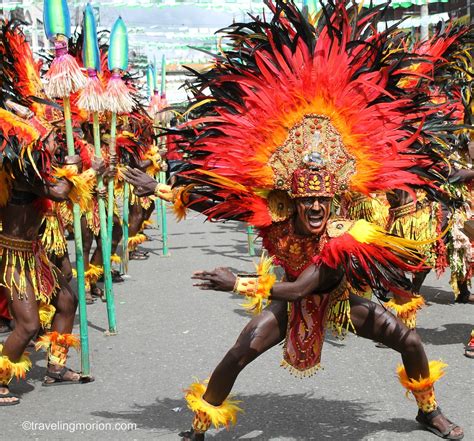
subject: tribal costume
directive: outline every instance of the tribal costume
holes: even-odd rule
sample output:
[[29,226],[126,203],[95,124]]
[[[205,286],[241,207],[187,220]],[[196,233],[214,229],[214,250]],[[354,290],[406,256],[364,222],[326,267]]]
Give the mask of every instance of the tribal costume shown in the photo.
[[[234,291],[248,298],[248,308],[258,313],[276,294],[277,285],[271,270],[271,260],[283,266],[289,281],[303,275],[312,265],[318,271],[338,271],[337,285],[289,302],[288,317],[278,316],[281,323],[287,323],[283,365],[299,376],[310,375],[318,368],[325,326],[340,332],[352,328],[349,288],[363,292],[368,286],[377,294],[393,291],[410,299],[411,284],[404,274],[422,267],[422,259],[416,251],[419,243],[387,234],[382,228],[362,220],[349,220],[332,215],[322,232],[314,236],[300,237],[293,228],[302,219],[300,211],[308,201],[314,212],[327,212],[319,206],[348,192],[368,195],[397,188],[411,192],[418,188],[440,197],[445,194],[440,187],[442,160],[456,129],[447,104],[433,103],[428,93],[429,77],[412,74],[418,64],[427,71],[433,67],[433,60],[405,53],[402,34],[391,28],[379,33],[375,29],[383,7],[353,9],[344,1],[328,2],[315,24],[304,17],[292,1],[266,2],[274,13],[271,21],[254,17],[249,23],[235,23],[225,31],[230,47],[216,57],[214,65],[206,72],[200,72],[189,87],[196,100],[190,104],[194,118],[178,127],[184,145],[194,167],[180,176],[195,184],[194,189],[181,189],[174,199],[178,204],[190,207],[213,200],[205,214],[212,220],[239,219],[258,228],[271,259],[262,259],[254,277],[237,276]],[[241,369],[256,355],[233,356],[241,348],[238,342],[215,370],[208,385],[195,383],[185,392],[188,405],[195,414],[192,432],[182,433],[187,438],[203,434],[212,424],[228,426],[236,421],[237,403],[224,397],[219,384],[231,375],[230,386]],[[415,394],[421,413],[437,409],[432,384],[442,375],[440,363],[431,362],[432,371],[418,381],[408,377],[402,367],[400,374],[401,383]],[[463,45],[469,28],[448,29],[451,44]],[[399,82],[413,80],[417,83],[409,92],[400,88]],[[314,214],[314,226],[324,222]],[[166,192],[159,184],[155,193]],[[253,337],[245,334],[244,341]]]
[[[53,188],[64,179],[70,182],[68,194],[58,186],[56,197],[73,200],[85,205],[90,201],[93,182],[92,174],[80,174],[77,166],[66,163],[62,169],[55,166],[51,151],[48,147],[48,136],[55,136],[48,122],[54,103],[48,102],[44,95],[39,75],[39,65],[34,62],[31,50],[17,23],[1,21],[0,53],[2,57],[1,75],[3,92],[0,107],[0,212],[2,216],[3,230],[0,234],[0,247],[1,265],[0,284],[7,288],[10,306],[13,312],[26,308],[24,314],[14,316],[17,326],[3,346],[0,362],[0,387],[7,386],[13,377],[24,378],[31,364],[26,354],[18,355],[36,335],[20,330],[26,324],[31,328],[35,326],[28,321],[37,310],[39,321],[43,327],[54,329],[52,333],[64,343],[60,350],[62,356],[58,356],[58,348],[51,345],[48,350],[48,370],[54,366],[64,366],[69,346],[78,347],[77,339],[68,333],[58,333],[58,329],[68,328],[61,320],[56,319],[55,310],[63,307],[56,302],[58,296],[62,296],[62,302],[75,313],[74,300],[58,270],[50,262],[39,237],[39,230],[44,217],[52,208],[51,202],[43,196],[38,196],[33,190],[43,191]],[[32,190],[24,191],[17,188],[18,183]],[[72,325],[71,313],[63,311],[63,317],[68,316]],[[2,402],[3,405],[18,404],[18,400],[11,402]],[[52,229],[47,226],[46,230],[51,240]],[[15,218],[13,214],[23,212],[24,216]],[[65,249],[60,245],[56,251],[61,253]],[[8,398],[9,394],[1,393],[0,398]],[[18,237],[18,227],[25,228]],[[49,239],[44,239],[48,245],[52,245]],[[46,340],[51,332],[42,337]],[[11,358],[8,354],[16,354]]]

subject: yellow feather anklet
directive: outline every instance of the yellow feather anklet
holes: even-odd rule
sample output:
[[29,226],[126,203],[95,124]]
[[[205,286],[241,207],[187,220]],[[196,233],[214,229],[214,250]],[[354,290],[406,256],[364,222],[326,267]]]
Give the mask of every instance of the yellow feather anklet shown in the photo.
[[409,300],[405,301],[400,299],[395,298],[391,300],[385,304],[386,307],[395,311],[397,317],[410,329],[414,329],[416,326],[417,311],[422,308],[425,304],[424,300],[422,296],[415,296]]
[[185,391],[185,398],[190,409],[196,414],[193,423],[193,427],[195,431],[202,433],[208,430],[212,423],[217,428],[222,426],[228,429],[230,424],[235,425],[237,418],[237,412],[242,412],[241,408],[236,405],[241,402],[228,398],[220,406],[214,406],[205,401],[203,397],[206,390],[206,385],[202,383],[193,383]]
[[[28,356],[28,353],[25,352],[21,357],[19,361],[15,363],[10,360],[8,356],[4,355],[0,355],[0,385],[8,385],[11,381],[14,376],[18,379],[22,378],[23,380],[26,376],[27,371],[28,372],[32,365],[31,361]],[[0,345],[0,354],[3,350],[3,345]]]
[[53,331],[40,337],[35,345],[35,349],[38,350],[42,348],[48,350],[48,363],[60,366],[64,366],[66,364],[67,356],[70,346],[79,351],[80,345],[80,341],[78,337],[72,334],[61,334],[55,331]]
[[429,377],[416,380],[409,378],[404,367],[400,365],[397,370],[399,378],[399,380],[403,387],[407,389],[407,397],[409,392],[411,392],[415,398],[418,406],[423,412],[428,413],[434,410],[438,407],[435,397],[434,388],[434,383],[440,379],[445,374],[444,369],[447,365],[440,361],[429,361],[429,367],[430,373]]

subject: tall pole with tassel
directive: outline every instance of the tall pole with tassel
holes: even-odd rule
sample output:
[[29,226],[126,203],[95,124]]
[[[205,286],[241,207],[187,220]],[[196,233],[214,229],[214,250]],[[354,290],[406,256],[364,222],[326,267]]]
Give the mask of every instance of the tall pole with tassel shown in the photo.
[[[132,111],[134,103],[128,88],[121,78],[121,72],[128,70],[128,35],[126,26],[121,17],[119,17],[114,24],[111,34],[108,58],[108,66],[112,74],[107,86],[106,97],[107,108],[112,114],[111,120],[110,155],[111,162],[115,163],[116,159],[116,136],[117,114],[127,114]],[[130,188],[128,183],[124,182],[123,221],[123,240],[122,267],[125,274],[128,270],[128,261],[129,257],[128,246],[128,200]],[[113,182],[109,182],[108,192],[109,196],[109,231],[112,231],[111,218],[110,204],[114,197],[114,191]]]
[[[81,93],[78,104],[82,108],[93,114],[93,133],[95,152],[95,157],[102,158],[99,119],[99,111],[104,111],[104,102],[105,96],[103,87],[101,82],[97,75],[100,70],[100,53],[97,38],[97,33],[94,12],[91,5],[89,3],[84,11],[83,30],[84,35],[83,50],[83,63],[88,73],[88,78],[86,86]],[[115,335],[117,331],[111,269],[111,238],[108,234],[105,200],[99,196],[98,200],[100,223],[100,229],[104,274],[104,279],[108,316],[108,335]],[[99,176],[97,186],[100,193],[105,189],[102,176]]]
[[[150,101],[150,114],[153,119],[154,127],[154,131],[155,135],[157,134],[156,125],[158,120],[156,115],[157,109],[155,105],[159,92],[157,86],[157,79],[156,62],[156,58],[153,63],[148,64],[147,75],[147,79],[148,89]],[[162,231],[162,205],[159,199],[156,201],[157,219],[157,226],[160,231]],[[160,178],[159,173],[156,175],[156,179],[159,183]],[[154,142],[156,146],[156,138]]]
[[[68,40],[71,35],[69,10],[66,0],[44,0],[44,26],[46,37],[54,43],[55,57],[46,75],[47,83],[45,87],[45,92],[49,97],[62,99],[65,124],[67,151],[69,156],[75,155],[70,99],[70,95],[83,88],[86,84],[86,80],[76,61],[68,52]],[[74,202],[73,209],[73,219],[76,257],[77,285],[79,304],[81,352],[81,370],[84,377],[90,376],[89,346],[85,289],[85,279],[83,249],[81,226],[81,210],[78,204]]]
[[[167,220],[166,201],[159,199],[158,203],[161,207],[161,218],[162,246],[162,250],[163,256],[168,256],[168,241]],[[166,59],[164,53],[162,57],[161,72],[161,98],[163,101],[166,100]],[[159,182],[166,185],[166,172],[160,170],[159,175]],[[166,144],[163,145],[166,147]]]

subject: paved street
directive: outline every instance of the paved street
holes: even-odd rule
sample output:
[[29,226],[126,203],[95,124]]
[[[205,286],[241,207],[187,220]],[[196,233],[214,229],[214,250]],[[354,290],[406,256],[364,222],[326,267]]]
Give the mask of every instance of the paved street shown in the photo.
[[[41,384],[45,363],[44,353],[32,353],[33,367],[26,383],[12,383],[12,391],[22,395],[21,405],[0,409],[1,438],[7,440],[37,439],[42,440],[177,440],[177,432],[190,426],[192,415],[182,399],[182,391],[194,378],[205,379],[233,342],[248,319],[240,306],[241,300],[236,295],[208,291],[202,292],[192,287],[190,276],[193,270],[227,266],[243,271],[252,271],[243,226],[235,223],[221,224],[204,223],[201,215],[176,224],[170,213],[169,230],[170,257],[161,257],[158,230],[146,230],[155,240],[144,245],[152,254],[148,261],[130,263],[130,277],[125,283],[114,285],[119,335],[106,337],[107,317],[105,304],[99,303],[88,307],[92,371],[97,381],[91,384],[44,388]],[[372,342],[351,335],[341,342],[328,335],[324,348],[322,362],[324,369],[308,380],[295,379],[279,366],[282,348],[276,347],[249,366],[238,379],[234,391],[245,411],[234,429],[209,432],[209,439],[306,440],[434,440],[438,438],[422,430],[414,420],[417,405],[406,397],[394,373],[401,357],[391,350],[376,348]],[[452,420],[464,426],[467,441],[474,440],[474,400],[473,395],[474,361],[463,357],[463,347],[474,324],[474,306],[453,304],[446,277],[439,281],[430,276],[423,291],[429,304],[419,315],[419,329],[430,359],[442,359],[449,365],[447,375],[437,384],[437,395],[444,411]],[[70,366],[79,369],[79,357],[73,353]]]

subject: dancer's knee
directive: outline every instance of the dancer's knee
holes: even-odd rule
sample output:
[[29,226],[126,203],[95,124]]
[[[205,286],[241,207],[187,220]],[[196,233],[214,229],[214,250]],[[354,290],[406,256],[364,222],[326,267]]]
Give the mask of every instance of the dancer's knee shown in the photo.
[[258,352],[247,345],[241,345],[237,343],[232,347],[228,353],[229,361],[232,360],[233,364],[238,367],[239,371],[243,369],[252,361],[258,356]]
[[413,330],[409,330],[405,336],[403,340],[402,354],[403,353],[415,353],[419,352],[423,348],[421,339],[419,335]]
[[41,325],[38,317],[33,317],[27,321],[16,321],[15,331],[19,336],[26,341],[28,341],[35,338],[40,329]]

